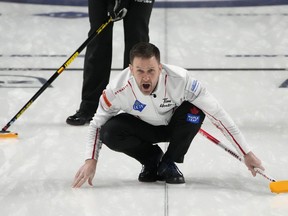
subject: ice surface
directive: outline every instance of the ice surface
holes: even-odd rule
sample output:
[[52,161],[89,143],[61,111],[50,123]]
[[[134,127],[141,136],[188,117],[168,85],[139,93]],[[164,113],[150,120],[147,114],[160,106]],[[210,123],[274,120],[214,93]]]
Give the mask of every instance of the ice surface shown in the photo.
[[[93,187],[86,185],[80,189],[72,189],[71,184],[78,168],[82,165],[87,127],[71,127],[64,122],[79,106],[81,89],[83,57],[79,56],[71,65],[71,70],[64,71],[54,82],[8,130],[20,133],[17,140],[0,140],[0,215],[18,216],[29,216],[34,215],[51,216],[60,215],[66,216],[151,215],[180,216],[240,215],[282,216],[288,213],[288,194],[273,195],[269,190],[269,181],[260,176],[253,178],[244,166],[228,154],[200,135],[196,136],[186,156],[185,164],[178,164],[186,179],[186,184],[182,186],[166,185],[162,183],[145,184],[136,181],[142,166],[132,159],[103,147],[98,165]],[[288,89],[277,87],[288,78],[288,72],[283,70],[287,65],[287,5],[286,6],[261,7],[198,9],[154,9],[151,19],[151,41],[161,49],[163,62],[197,70],[191,71],[218,99],[230,114],[243,132],[256,155],[262,159],[267,172],[276,179],[283,180],[288,179],[287,166],[288,139],[287,120]],[[3,127],[36,92],[41,84],[27,76],[49,79],[57,68],[75,51],[86,38],[89,25],[87,17],[72,19],[55,18],[35,15],[42,13],[68,12],[72,11],[86,13],[87,8],[21,4],[0,3],[0,80],[6,83],[0,90],[0,120]],[[115,23],[113,68],[121,68],[123,47],[122,22]],[[225,139],[207,120],[202,127],[229,145]],[[16,80],[26,80],[27,88],[17,85],[7,87],[7,81],[15,80],[16,75],[23,77]],[[112,77],[118,71],[113,69]],[[214,70],[199,70],[203,68]],[[161,147],[165,148],[164,142]]]

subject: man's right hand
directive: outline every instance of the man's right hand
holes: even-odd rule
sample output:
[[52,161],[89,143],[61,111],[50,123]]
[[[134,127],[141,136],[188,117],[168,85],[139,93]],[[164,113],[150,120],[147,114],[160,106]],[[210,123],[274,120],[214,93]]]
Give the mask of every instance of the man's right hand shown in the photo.
[[72,185],[73,188],[79,188],[88,180],[89,185],[93,186],[92,181],[94,177],[96,170],[97,161],[93,159],[89,159],[87,160],[86,160],[84,165],[80,168],[75,176],[74,181]]
[[108,0],[108,16],[110,16],[114,22],[118,21],[124,18],[127,12],[127,10],[128,0]]

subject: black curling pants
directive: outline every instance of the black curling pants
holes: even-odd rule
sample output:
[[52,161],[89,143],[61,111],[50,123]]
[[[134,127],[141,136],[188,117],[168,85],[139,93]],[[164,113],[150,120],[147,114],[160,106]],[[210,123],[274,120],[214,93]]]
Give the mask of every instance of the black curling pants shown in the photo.
[[[82,91],[82,98],[79,110],[87,113],[93,115],[98,107],[99,99],[109,80],[110,76],[112,57],[113,23],[110,23],[87,47],[85,55]],[[149,23],[154,1],[151,3],[146,3],[139,1],[129,0],[128,11],[123,20],[124,34],[124,62],[123,67],[126,68],[129,64],[129,53],[131,48],[138,42],[149,42]],[[108,20],[107,11],[107,0],[88,0],[90,30],[88,34],[89,36],[100,27],[104,23]],[[113,36],[117,39],[117,34]]]
[[129,114],[123,113],[111,118],[101,127],[100,138],[104,144],[108,146],[112,150],[124,153],[134,158],[143,164],[147,164],[151,159],[154,156],[159,152],[159,146],[155,143],[162,142],[169,142],[169,145],[162,159],[163,160],[171,160],[175,162],[182,163],[192,141],[199,130],[206,115],[199,109],[189,102],[183,102],[175,111],[168,126],[154,126],[143,121]]

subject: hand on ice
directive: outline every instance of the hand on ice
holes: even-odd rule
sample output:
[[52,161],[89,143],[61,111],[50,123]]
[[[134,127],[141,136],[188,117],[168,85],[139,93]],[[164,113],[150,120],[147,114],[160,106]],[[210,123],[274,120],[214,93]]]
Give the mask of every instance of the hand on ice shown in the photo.
[[84,165],[80,168],[75,176],[74,181],[72,185],[73,188],[79,188],[88,180],[89,185],[93,186],[92,181],[94,177],[96,171],[96,167],[97,161],[93,159],[89,159],[91,160],[86,160]]

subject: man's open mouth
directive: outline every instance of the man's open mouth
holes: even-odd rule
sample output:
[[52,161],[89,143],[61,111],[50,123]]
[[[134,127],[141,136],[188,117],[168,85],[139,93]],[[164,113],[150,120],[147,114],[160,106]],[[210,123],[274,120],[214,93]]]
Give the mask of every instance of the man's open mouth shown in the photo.
[[143,86],[142,84],[143,88],[147,90],[148,88],[149,90],[150,84],[143,84]]

